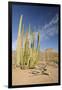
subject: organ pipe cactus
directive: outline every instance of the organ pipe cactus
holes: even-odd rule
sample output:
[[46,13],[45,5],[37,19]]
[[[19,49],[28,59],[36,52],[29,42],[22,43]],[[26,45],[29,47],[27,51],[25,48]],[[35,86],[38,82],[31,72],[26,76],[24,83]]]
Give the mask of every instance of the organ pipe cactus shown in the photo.
[[23,46],[24,38],[24,27],[22,23],[22,17],[21,15],[20,20],[18,32],[17,42],[16,53],[16,66],[20,66],[22,70],[23,69],[30,68],[34,68],[37,64],[39,59],[39,55],[40,45],[40,33],[38,33],[37,47],[36,49],[35,46],[35,32],[32,32],[29,24],[29,33],[27,30],[25,37],[25,42]]

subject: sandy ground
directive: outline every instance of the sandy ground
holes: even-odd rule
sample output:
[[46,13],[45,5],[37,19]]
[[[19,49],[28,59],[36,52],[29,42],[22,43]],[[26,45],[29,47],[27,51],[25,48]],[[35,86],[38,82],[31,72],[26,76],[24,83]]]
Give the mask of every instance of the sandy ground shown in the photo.
[[22,85],[35,84],[40,84],[53,83],[57,83],[58,81],[58,67],[53,66],[49,65],[48,64],[46,73],[50,74],[49,75],[39,74],[32,74],[33,69],[30,69],[22,70],[19,68],[13,68],[12,71],[12,85]]

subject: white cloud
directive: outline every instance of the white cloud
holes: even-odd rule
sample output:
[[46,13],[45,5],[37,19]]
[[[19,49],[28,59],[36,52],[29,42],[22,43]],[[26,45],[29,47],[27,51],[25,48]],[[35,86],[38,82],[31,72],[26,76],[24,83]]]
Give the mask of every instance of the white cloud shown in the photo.
[[53,25],[54,23],[55,25],[58,21],[58,15],[56,13],[55,17],[53,17],[51,21],[49,23],[45,24],[43,28],[41,29],[46,29]]
[[52,36],[58,33],[58,15],[56,13],[55,17],[53,17],[51,21],[43,26],[41,29],[39,29],[41,33],[41,40],[48,39]]

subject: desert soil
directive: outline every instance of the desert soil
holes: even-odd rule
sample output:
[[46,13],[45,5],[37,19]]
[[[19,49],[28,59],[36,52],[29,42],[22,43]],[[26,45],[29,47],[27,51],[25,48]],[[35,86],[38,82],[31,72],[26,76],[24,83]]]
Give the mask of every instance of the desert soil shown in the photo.
[[22,70],[19,68],[14,68],[13,66],[12,71],[12,85],[23,85],[36,84],[41,84],[54,83],[58,83],[58,67],[57,66],[47,65],[47,71],[45,72],[49,75],[42,74],[40,73],[36,74],[32,74],[32,73],[34,70],[35,69],[30,69]]

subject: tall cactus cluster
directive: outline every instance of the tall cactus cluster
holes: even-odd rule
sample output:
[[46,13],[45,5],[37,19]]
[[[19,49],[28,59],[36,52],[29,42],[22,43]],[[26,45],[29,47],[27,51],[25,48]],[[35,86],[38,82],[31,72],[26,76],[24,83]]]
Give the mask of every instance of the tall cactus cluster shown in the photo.
[[35,67],[37,64],[39,60],[39,56],[40,44],[40,34],[38,31],[37,42],[37,46],[35,49],[35,32],[32,32],[30,26],[30,24],[28,29],[26,33],[26,35],[24,31],[24,26],[22,22],[23,15],[22,17],[21,15],[20,19],[18,31],[17,41],[16,54],[16,66],[20,67],[22,69],[31,68],[35,68]]

